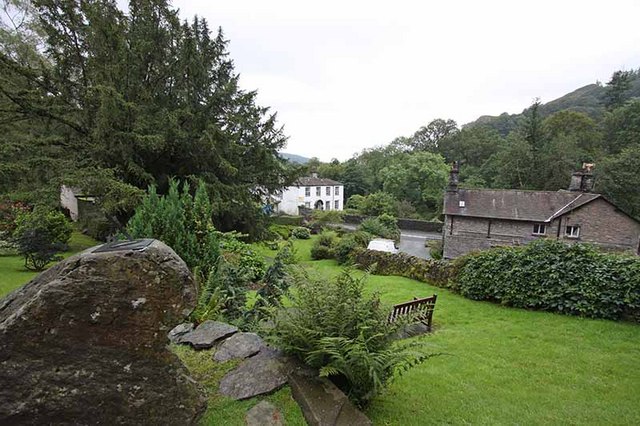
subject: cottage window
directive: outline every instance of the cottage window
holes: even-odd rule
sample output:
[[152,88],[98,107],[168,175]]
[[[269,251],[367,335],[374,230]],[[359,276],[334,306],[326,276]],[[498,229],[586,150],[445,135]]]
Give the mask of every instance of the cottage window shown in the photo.
[[326,187],[326,195],[329,196],[331,195],[331,187],[327,186],[329,187]]
[[305,202],[305,208],[309,209],[311,206],[310,202]]
[[336,196],[340,195],[340,187],[338,186],[337,185],[334,189],[334,193]]
[[316,187],[316,196],[321,196],[321,187]]
[[326,210],[331,210],[331,204],[330,200],[327,200],[325,204],[326,208]]
[[311,188],[309,187],[305,187],[305,195],[306,197],[310,197],[311,195]]
[[580,233],[580,226],[576,225],[571,225],[573,226],[566,226],[566,230],[565,233],[566,237],[573,238],[578,238]]
[[335,209],[338,210],[339,210],[339,200],[335,200]]
[[542,235],[546,234],[546,225],[544,224],[534,224],[533,227],[533,234],[536,235]]

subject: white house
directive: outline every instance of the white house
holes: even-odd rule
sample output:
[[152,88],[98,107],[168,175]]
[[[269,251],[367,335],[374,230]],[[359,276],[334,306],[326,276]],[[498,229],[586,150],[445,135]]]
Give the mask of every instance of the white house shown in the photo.
[[299,178],[295,186],[291,186],[284,189],[281,195],[274,197],[275,205],[275,212],[296,215],[298,214],[298,207],[301,206],[312,209],[327,210],[343,210],[344,206],[344,190],[342,183],[329,179],[323,178],[319,178],[315,172],[312,176]]

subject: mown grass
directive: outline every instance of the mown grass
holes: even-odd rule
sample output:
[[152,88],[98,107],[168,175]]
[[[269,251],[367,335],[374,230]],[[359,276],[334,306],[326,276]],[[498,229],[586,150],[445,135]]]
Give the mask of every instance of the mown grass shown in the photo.
[[[429,335],[416,338],[428,353],[439,354],[395,380],[385,392],[373,400],[366,412],[376,425],[475,424],[595,424],[640,425],[640,325],[588,319],[508,308],[490,303],[471,301],[448,291],[401,277],[369,276],[365,290],[379,293],[383,302],[390,305],[437,292],[438,300],[434,317],[435,331]],[[212,361],[212,351],[194,351],[185,347],[174,347],[193,375],[207,390],[210,405],[201,423],[208,425],[242,425],[246,411],[258,402],[259,398],[239,402],[217,395],[218,382],[235,364],[217,364]],[[15,257],[0,257],[0,295],[26,282],[36,274],[22,270],[22,259]],[[313,240],[299,240],[295,242],[301,264],[311,272],[328,279],[343,270],[334,260],[311,261],[309,251]],[[289,388],[285,388],[266,398],[280,408],[287,425],[305,424],[301,414],[291,396]],[[81,235],[74,233],[76,251],[94,244]],[[272,260],[276,252],[257,244],[255,249]]]
[[[640,325],[582,318],[509,308],[485,302],[472,301],[445,290],[405,278],[388,276],[368,276],[366,287],[367,292],[378,292],[383,302],[389,305],[437,293],[438,300],[434,316],[435,332],[415,339],[430,353],[439,354],[395,380],[385,392],[374,400],[366,411],[375,424],[389,425],[460,424],[640,424]],[[310,261],[302,264],[315,273],[328,279],[342,270],[334,260]]]
[[[0,256],[0,298],[17,288],[23,285],[36,276],[38,272],[27,270],[24,266],[24,261],[22,257],[18,256]],[[74,231],[69,242],[69,249],[61,255],[66,258],[87,248],[101,243],[79,232]]]

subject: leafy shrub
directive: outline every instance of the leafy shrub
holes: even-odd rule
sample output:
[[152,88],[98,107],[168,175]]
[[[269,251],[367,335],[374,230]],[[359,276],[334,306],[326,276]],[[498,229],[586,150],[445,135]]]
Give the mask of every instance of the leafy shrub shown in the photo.
[[170,246],[187,264],[192,270],[196,268],[205,280],[215,267],[220,252],[218,235],[212,221],[212,208],[204,182],[200,183],[193,197],[191,196],[189,185],[184,183],[180,192],[178,181],[171,180],[167,196],[158,196],[155,186],[150,186],[147,194],[127,225],[128,232],[134,238],[156,238]]
[[336,244],[334,253],[336,259],[340,264],[353,263],[354,259],[353,254],[356,248],[366,248],[371,240],[371,235],[362,231],[358,231],[347,234]]
[[588,245],[582,244],[567,245],[561,242],[550,240],[540,240],[522,247],[501,247],[467,256],[459,274],[458,288],[462,295],[475,300],[488,300],[515,307],[551,311],[597,318],[620,319],[640,313],[640,258],[629,256],[603,253]]
[[253,307],[247,314],[249,321],[257,322],[270,316],[270,309],[274,307],[282,306],[282,299],[287,294],[290,287],[293,283],[293,279],[288,266],[290,261],[292,244],[287,244],[277,254],[272,265],[267,270],[262,285],[258,290],[256,296],[256,300]]
[[384,214],[374,218],[368,218],[362,221],[358,228],[358,230],[366,232],[372,235],[395,240],[397,243],[400,239],[400,230],[397,225],[397,221],[394,217]]
[[30,211],[29,206],[22,202],[4,201],[0,203],[0,240],[3,235],[7,237],[7,239],[12,235],[17,225],[15,221],[18,215]]
[[334,247],[337,242],[337,234],[332,231],[323,231],[314,242],[311,249],[311,255],[312,259],[316,260],[325,259],[330,259],[334,258]]
[[292,229],[295,229],[290,225],[271,224],[273,225],[269,225],[268,230],[271,237],[276,237],[272,239],[288,239],[291,235]]
[[292,230],[291,236],[292,236],[298,239],[310,239],[311,235],[309,229],[304,227],[297,227]]
[[241,235],[233,232],[229,233],[220,234],[220,248],[226,260],[234,265],[240,270],[239,273],[247,277],[248,281],[256,282],[262,279],[266,270],[266,265],[263,257],[254,251],[252,246],[239,240]]
[[24,257],[26,269],[42,270],[52,261],[62,259],[56,254],[67,249],[67,245],[72,233],[72,226],[62,213],[41,207],[37,207],[32,213],[27,211],[19,213],[15,220],[16,227],[13,232],[13,237],[18,249],[18,253]]
[[345,272],[329,282],[305,279],[296,283],[296,294],[292,294],[293,309],[281,309],[274,318],[275,326],[270,331],[269,340],[286,352],[296,356],[312,367],[319,369],[321,376],[331,377],[356,404],[364,405],[384,387],[396,374],[416,363],[426,359],[425,355],[409,351],[406,346],[392,344],[391,337],[399,325],[387,325],[388,308],[383,308],[377,295],[365,297],[363,293],[364,278],[358,279]]
[[218,319],[223,317],[227,320],[237,320],[245,314],[246,308],[246,293],[250,282],[250,278],[247,271],[230,261],[224,256],[219,256],[216,267],[211,270],[203,286],[196,309],[193,314],[193,317],[198,323],[210,319]]
[[442,240],[426,240],[426,245],[429,249],[429,253],[432,259],[439,260],[441,260],[443,256],[443,244]]

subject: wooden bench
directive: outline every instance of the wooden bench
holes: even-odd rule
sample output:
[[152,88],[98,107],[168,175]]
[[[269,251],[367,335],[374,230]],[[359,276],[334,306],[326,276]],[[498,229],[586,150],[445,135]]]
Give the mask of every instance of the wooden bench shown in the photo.
[[431,331],[432,323],[432,318],[437,298],[436,293],[432,296],[420,299],[416,298],[411,301],[395,305],[388,319],[389,323],[392,323],[404,316],[415,315],[417,319],[425,325],[429,331]]

